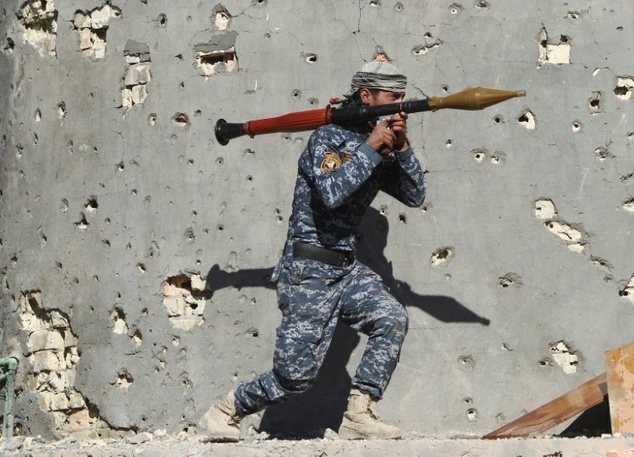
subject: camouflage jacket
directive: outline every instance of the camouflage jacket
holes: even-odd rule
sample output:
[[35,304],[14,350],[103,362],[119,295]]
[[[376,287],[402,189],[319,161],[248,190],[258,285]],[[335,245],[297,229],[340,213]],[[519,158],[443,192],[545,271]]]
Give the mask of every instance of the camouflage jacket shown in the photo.
[[345,128],[331,124],[320,127],[312,134],[306,147],[299,158],[298,172],[284,258],[291,255],[291,246],[294,241],[301,241],[340,251],[355,251],[355,234],[365,212],[380,190],[384,191],[408,206],[415,207],[422,205],[426,192],[423,168],[410,147],[404,151],[394,151],[394,159],[390,161],[384,159],[365,142],[371,132],[367,127],[355,128]]

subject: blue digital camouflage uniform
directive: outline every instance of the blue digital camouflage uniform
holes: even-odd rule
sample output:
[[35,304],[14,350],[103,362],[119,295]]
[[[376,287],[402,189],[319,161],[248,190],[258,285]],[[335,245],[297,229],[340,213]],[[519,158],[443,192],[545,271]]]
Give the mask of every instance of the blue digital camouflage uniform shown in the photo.
[[408,322],[407,311],[389,292],[378,275],[356,260],[342,266],[332,265],[315,260],[293,257],[293,244],[299,241],[333,250],[354,253],[356,230],[364,214],[379,191],[384,191],[410,207],[421,206],[425,197],[424,172],[412,149],[396,153],[393,161],[386,161],[365,142],[371,131],[369,127],[343,128],[332,124],[321,127],[314,132],[300,157],[291,218],[284,252],[272,279],[277,280],[278,305],[282,313],[282,322],[277,330],[273,368],[235,390],[236,406],[239,413],[246,415],[305,391],[312,386],[333,337],[337,321],[342,320],[356,330],[368,335],[368,342],[360,364],[351,384],[377,398],[382,396],[398,361]]

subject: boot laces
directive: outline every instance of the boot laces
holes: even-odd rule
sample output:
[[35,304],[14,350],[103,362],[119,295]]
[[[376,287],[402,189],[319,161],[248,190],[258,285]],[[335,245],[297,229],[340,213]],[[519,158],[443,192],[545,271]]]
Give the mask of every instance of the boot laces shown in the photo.
[[360,412],[366,412],[372,419],[377,420],[379,419],[379,415],[376,411],[375,407],[377,403],[377,400],[373,398],[370,394],[359,390],[357,390],[351,395],[348,407],[349,410]]
[[376,404],[376,402],[374,401],[370,401],[367,410],[371,417],[376,420],[379,420],[379,416],[375,408]]
[[239,426],[241,419],[242,421],[242,416],[236,413],[236,414],[230,416],[227,422],[229,425],[234,426]]

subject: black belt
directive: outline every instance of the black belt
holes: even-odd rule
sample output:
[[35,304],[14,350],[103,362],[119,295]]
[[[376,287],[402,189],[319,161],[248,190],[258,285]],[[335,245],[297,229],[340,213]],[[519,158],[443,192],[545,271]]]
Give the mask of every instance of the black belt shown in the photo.
[[335,251],[303,242],[293,242],[293,257],[297,257],[314,260],[336,266],[343,267],[350,265],[354,262],[354,254],[350,252]]

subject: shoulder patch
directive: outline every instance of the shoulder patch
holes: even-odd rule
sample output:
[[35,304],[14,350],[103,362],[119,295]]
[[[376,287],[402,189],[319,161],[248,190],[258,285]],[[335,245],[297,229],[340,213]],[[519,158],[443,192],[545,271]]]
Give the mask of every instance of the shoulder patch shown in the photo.
[[326,152],[325,157],[322,162],[320,167],[324,173],[328,173],[340,168],[342,164],[342,160],[336,152]]

